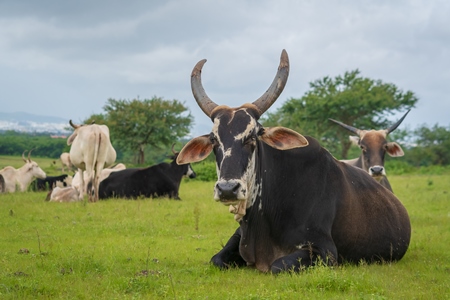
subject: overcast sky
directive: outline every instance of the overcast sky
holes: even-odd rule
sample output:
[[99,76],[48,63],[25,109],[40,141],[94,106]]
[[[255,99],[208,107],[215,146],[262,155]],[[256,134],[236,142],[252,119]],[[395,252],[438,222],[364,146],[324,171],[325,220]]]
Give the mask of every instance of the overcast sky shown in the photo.
[[167,100],[178,99],[186,104],[195,118],[194,134],[208,133],[212,124],[197,106],[190,90],[190,74],[195,64],[204,57],[208,60],[203,69],[202,78],[206,92],[216,103],[234,106],[253,101],[265,92],[274,78],[282,49],[286,49],[290,59],[290,75],[285,90],[270,111],[275,111],[290,97],[299,98],[308,90],[310,82],[328,76],[334,77],[356,69],[361,70],[361,76],[392,83],[404,91],[411,90],[420,100],[401,125],[412,129],[421,124],[450,126],[450,0],[375,1],[251,0],[246,1],[232,0],[115,1],[1,0],[0,5],[0,112],[24,111],[39,115],[58,116],[80,122],[94,113],[101,113],[108,98],[125,99],[161,97]]

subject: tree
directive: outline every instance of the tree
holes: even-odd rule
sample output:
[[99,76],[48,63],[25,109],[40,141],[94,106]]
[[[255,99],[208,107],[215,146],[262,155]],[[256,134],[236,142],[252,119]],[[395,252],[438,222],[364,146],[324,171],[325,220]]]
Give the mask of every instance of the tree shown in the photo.
[[103,108],[106,114],[94,115],[85,121],[86,124],[93,120],[98,124],[104,123],[109,126],[112,143],[123,149],[133,151],[138,153],[138,164],[145,163],[144,151],[147,146],[157,147],[168,147],[180,138],[186,136],[189,132],[193,122],[193,118],[187,108],[180,102],[176,100],[163,100],[162,98],[154,97],[152,99],[136,100],[122,100],[108,99],[107,103]]
[[327,76],[310,83],[310,90],[300,99],[292,98],[285,102],[282,107],[274,113],[269,113],[263,120],[265,126],[282,125],[319,139],[322,144],[333,153],[337,153],[337,144],[341,144],[341,158],[347,158],[351,144],[348,138],[348,132],[327,120],[331,118],[361,129],[383,129],[391,125],[387,117],[397,112],[403,112],[410,108],[414,107],[418,99],[411,91],[403,92],[393,84],[361,77],[358,69],[350,72],[345,72],[344,76],[338,76],[333,79]]
[[407,160],[412,164],[418,166],[441,165],[450,165],[450,127],[441,127],[437,124],[430,128],[425,125],[417,128],[414,132],[416,139],[414,145],[406,155]]

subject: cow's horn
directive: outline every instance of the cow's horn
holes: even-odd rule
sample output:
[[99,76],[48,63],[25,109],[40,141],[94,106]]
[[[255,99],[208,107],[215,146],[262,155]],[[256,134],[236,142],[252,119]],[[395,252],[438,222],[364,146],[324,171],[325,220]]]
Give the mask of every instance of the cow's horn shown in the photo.
[[333,119],[329,118],[330,121],[334,122],[339,125],[353,133],[357,134],[359,137],[361,130],[351,126],[338,121]]
[[69,124],[75,129],[79,128],[81,126],[77,125],[74,125],[72,122],[72,120],[69,120]]
[[289,59],[286,50],[283,49],[281,54],[279,68],[278,66],[278,71],[271,85],[267,91],[259,98],[252,103],[258,107],[262,114],[263,113],[270,108],[270,107],[277,99],[283,90],[286,84],[289,73]]
[[174,149],[175,143],[173,143],[171,149],[171,150],[173,154],[177,154],[176,150],[175,152]]
[[22,159],[23,157],[24,162],[27,162],[26,158],[25,160],[24,153],[28,150],[24,150],[24,151],[22,155]]
[[202,68],[206,61],[206,59],[203,59],[196,64],[191,74],[191,87],[193,95],[199,106],[203,111],[206,115],[210,117],[213,109],[218,106],[218,105],[211,100],[206,93],[202,85],[201,78],[201,74]]
[[386,130],[386,134],[388,134],[396,129],[402,122],[410,111],[410,108],[401,119],[397,121],[397,122],[387,129]]
[[32,162],[31,161],[31,157],[30,159],[31,152],[36,148],[32,148],[28,153],[28,161]]

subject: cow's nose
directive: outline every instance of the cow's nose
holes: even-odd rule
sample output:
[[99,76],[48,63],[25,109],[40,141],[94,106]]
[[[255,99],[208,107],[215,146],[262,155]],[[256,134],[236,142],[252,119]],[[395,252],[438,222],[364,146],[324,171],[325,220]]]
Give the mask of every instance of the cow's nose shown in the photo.
[[240,183],[235,181],[227,181],[225,182],[221,182],[217,183],[217,186],[216,186],[219,197],[222,200],[237,200],[237,195],[239,191],[240,187]]
[[383,171],[384,168],[381,166],[374,166],[370,168],[370,172],[371,170],[372,175],[382,175]]

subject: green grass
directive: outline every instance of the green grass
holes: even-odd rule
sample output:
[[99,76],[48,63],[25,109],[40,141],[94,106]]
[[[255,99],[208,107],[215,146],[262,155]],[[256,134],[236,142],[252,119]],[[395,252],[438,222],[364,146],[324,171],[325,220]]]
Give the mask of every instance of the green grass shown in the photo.
[[208,263],[210,259],[230,237],[238,225],[226,207],[212,201],[212,182],[186,180],[181,183],[180,201],[164,199],[111,200],[94,203],[45,203],[45,192],[32,192],[0,195],[0,299],[298,299],[302,298],[317,299],[450,299],[450,175],[404,175],[390,177],[393,188],[410,213],[412,228],[411,246],[403,259],[396,263],[371,265],[328,267],[316,267],[299,274],[288,273],[275,276],[247,268],[220,271]]

